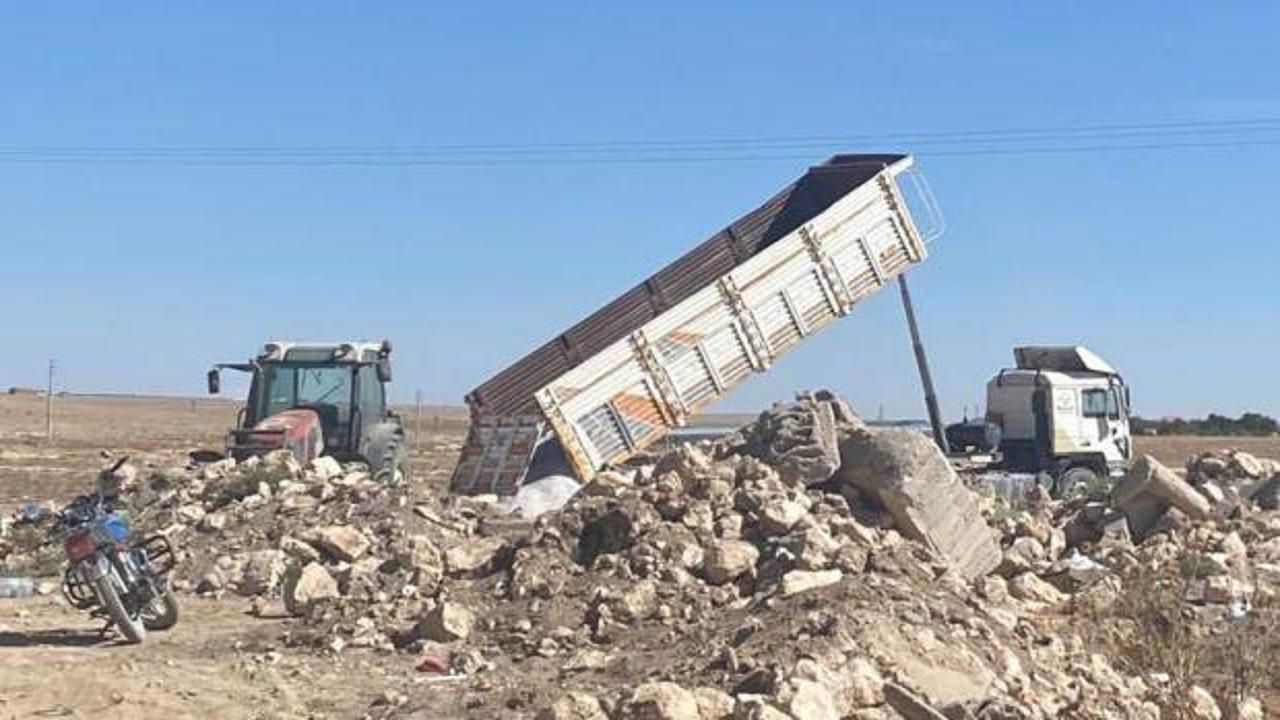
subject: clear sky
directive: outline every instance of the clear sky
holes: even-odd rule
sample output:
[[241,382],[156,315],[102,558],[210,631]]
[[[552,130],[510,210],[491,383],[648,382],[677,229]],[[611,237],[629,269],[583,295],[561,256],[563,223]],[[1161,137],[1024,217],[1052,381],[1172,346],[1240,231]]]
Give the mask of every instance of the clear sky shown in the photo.
[[[979,402],[986,380],[1023,342],[1087,343],[1126,373],[1139,413],[1154,415],[1257,410],[1280,415],[1276,216],[1278,133],[1252,144],[1075,153],[945,154],[951,145],[877,140],[872,135],[1280,118],[1280,9],[1269,3],[793,3],[102,3],[17,3],[0,12],[0,148],[18,152],[0,158],[0,276],[6,301],[0,319],[0,385],[42,384],[46,358],[55,356],[66,389],[199,394],[210,362],[244,359],[269,338],[393,338],[399,397],[459,404],[465,391],[683,252],[834,151],[914,151],[946,212],[949,230],[911,279],[945,413]],[[261,164],[15,159],[30,148],[415,146],[700,140],[818,135],[846,137],[763,161],[587,162],[551,154],[532,162],[416,165]],[[722,408],[747,411],[802,387],[829,386],[846,392],[864,413],[921,417],[923,410],[898,298],[886,291],[733,395]]]

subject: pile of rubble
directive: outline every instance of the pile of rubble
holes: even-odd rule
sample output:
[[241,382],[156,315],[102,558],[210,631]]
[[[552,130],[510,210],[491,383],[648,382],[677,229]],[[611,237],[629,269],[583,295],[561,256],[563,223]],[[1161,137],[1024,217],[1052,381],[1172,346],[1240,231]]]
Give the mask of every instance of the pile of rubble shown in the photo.
[[996,572],[975,584],[980,595],[994,601],[1017,592],[1057,610],[1065,626],[1077,628],[1093,647],[1111,651],[1130,666],[1139,665],[1163,652],[1186,661],[1181,668],[1145,668],[1163,707],[1180,707],[1178,718],[1262,718],[1262,703],[1252,692],[1275,692],[1280,673],[1275,662],[1255,662],[1252,656],[1275,657],[1280,650],[1280,519],[1271,495],[1280,479],[1280,463],[1233,450],[1193,457],[1182,474],[1145,455],[1135,460],[1124,477],[1102,495],[1056,500],[1035,493],[1018,513],[997,505],[989,509],[991,523],[1002,535],[1003,559]]
[[773,408],[733,437],[638,458],[595,477],[561,510],[528,521],[496,498],[441,498],[414,484],[389,486],[374,481],[363,466],[322,458],[303,468],[286,453],[156,472],[126,481],[135,526],[165,533],[181,551],[177,587],[203,595],[244,595],[259,614],[289,613],[285,642],[334,654],[362,647],[404,658],[423,672],[457,677],[459,714],[536,713],[551,720],[599,719],[1160,717],[1161,706],[1200,707],[1195,717],[1254,717],[1249,697],[1223,709],[1203,687],[1186,687],[1101,653],[1090,631],[1124,592],[1129,570],[1174,564],[1194,549],[1205,557],[1186,593],[1188,607],[1230,609],[1280,590],[1280,515],[1265,509],[1278,466],[1237,453],[1194,458],[1185,478],[1144,457],[1108,497],[1059,500],[1036,494],[1018,507],[970,489],[924,434],[866,428],[839,398],[819,392]]

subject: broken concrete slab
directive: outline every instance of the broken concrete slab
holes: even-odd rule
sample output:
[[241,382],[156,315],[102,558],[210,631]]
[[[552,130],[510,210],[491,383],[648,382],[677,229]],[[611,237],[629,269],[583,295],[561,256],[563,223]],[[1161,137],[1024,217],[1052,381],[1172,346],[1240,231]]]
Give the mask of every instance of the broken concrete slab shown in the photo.
[[1212,507],[1210,501],[1182,478],[1149,455],[1144,455],[1135,460],[1124,477],[1112,490],[1111,499],[1112,506],[1122,511],[1126,516],[1131,534],[1137,539],[1142,539],[1155,527],[1156,523],[1170,507],[1176,508],[1192,520],[1205,520],[1212,516]]
[[891,514],[899,531],[905,536],[923,543],[936,554],[946,559],[957,573],[969,580],[989,573],[1001,563],[1002,554],[995,535],[982,516],[976,497],[960,480],[946,458],[927,436],[913,431],[853,428],[843,431],[840,446],[842,466],[836,477],[876,500]]

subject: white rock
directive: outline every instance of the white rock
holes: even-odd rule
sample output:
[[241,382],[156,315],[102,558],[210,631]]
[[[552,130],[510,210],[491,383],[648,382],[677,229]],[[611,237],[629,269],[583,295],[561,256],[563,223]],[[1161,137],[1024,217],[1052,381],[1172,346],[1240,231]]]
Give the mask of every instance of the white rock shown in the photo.
[[302,568],[300,572],[285,584],[284,597],[286,608],[293,614],[300,614],[312,603],[320,600],[338,598],[340,595],[337,583],[325,568],[317,562],[311,562]]
[[363,556],[368,550],[371,542],[358,530],[348,525],[333,525],[318,529],[309,540],[323,551],[331,555],[337,560],[345,562],[352,562]]
[[1261,701],[1253,697],[1249,697],[1242,700],[1237,704],[1236,711],[1236,720],[1264,720],[1265,714]]
[[343,474],[343,469],[340,463],[336,459],[331,456],[320,456],[311,461],[309,465],[309,469],[316,479],[322,481],[328,481],[340,476]]
[[697,687],[693,691],[699,714],[699,720],[731,720],[734,711],[735,703],[733,697],[718,689],[709,687]]
[[808,720],[840,720],[841,716],[837,708],[836,703],[829,690],[821,684],[810,680],[794,679],[789,682],[789,697],[786,703],[786,710],[795,718],[804,718]]
[[1221,710],[1212,695],[1203,687],[1196,685],[1191,688],[1188,694],[1188,709],[1193,720],[1221,720],[1222,716]]
[[843,577],[843,573],[837,569],[816,571],[793,570],[785,574],[781,583],[780,592],[783,597],[789,597],[806,592],[838,583]]
[[452,601],[445,601],[440,603],[419,622],[419,631],[424,638],[438,642],[451,642],[465,640],[471,633],[476,621],[474,614],[464,606]]
[[538,713],[535,720],[609,720],[607,715],[599,700],[594,696],[584,692],[570,691],[563,694],[551,705]]
[[752,569],[759,557],[759,550],[749,542],[737,540],[719,540],[709,546],[704,556],[703,571],[708,582],[719,585],[732,581]]
[[627,705],[625,717],[631,720],[700,720],[699,709],[695,695],[690,691],[674,683],[668,682],[652,682],[639,686],[633,693]]
[[764,535],[781,535],[790,531],[806,514],[806,510],[804,506],[795,501],[780,497],[775,497],[766,501],[760,510],[759,526]]
[[847,667],[849,699],[855,707],[860,708],[877,706],[883,704],[884,700],[883,690],[884,684],[884,679],[874,663],[866,657],[855,657],[849,662]]
[[1026,601],[1039,602],[1054,605],[1066,601],[1065,594],[1033,573],[1024,573],[1009,581],[1009,592],[1016,598]]
[[279,550],[271,549],[248,553],[244,558],[243,567],[237,589],[240,595],[251,596],[269,593],[277,587],[285,568],[285,553]]
[[484,538],[465,538],[446,550],[444,554],[445,568],[447,573],[452,576],[482,577],[496,571],[499,557],[508,549],[508,541],[499,537],[486,537]]
[[205,515],[198,525],[199,529],[208,532],[216,532],[220,531],[226,527],[228,523],[228,518],[224,513],[218,512],[213,512]]

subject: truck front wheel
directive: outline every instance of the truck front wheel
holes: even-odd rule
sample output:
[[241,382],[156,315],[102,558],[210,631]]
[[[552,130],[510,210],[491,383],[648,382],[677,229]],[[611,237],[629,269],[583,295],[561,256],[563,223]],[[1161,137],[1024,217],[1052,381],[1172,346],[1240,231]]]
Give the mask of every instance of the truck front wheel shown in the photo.
[[1061,473],[1056,480],[1054,495],[1059,498],[1066,498],[1079,492],[1086,491],[1090,488],[1095,487],[1099,479],[1097,472],[1088,466],[1073,466]]

